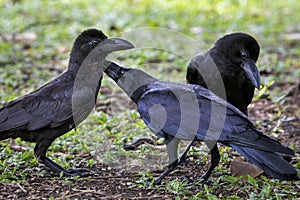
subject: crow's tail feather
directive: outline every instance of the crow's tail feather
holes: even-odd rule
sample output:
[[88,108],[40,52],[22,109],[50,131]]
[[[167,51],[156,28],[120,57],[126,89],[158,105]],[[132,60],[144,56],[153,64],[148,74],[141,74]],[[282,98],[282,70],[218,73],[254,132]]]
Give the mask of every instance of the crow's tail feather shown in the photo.
[[251,129],[246,130],[248,131],[239,132],[238,130],[233,134],[229,134],[228,139],[228,141],[229,139],[231,144],[234,144],[238,146],[242,146],[251,147],[254,149],[259,149],[265,151],[282,153],[292,155],[294,155],[294,152],[289,148],[284,146],[279,142],[267,136],[262,134],[260,131]]
[[260,150],[242,146],[230,144],[231,147],[237,151],[243,156],[250,162],[254,164],[263,170],[267,174],[275,178],[282,180],[299,180],[299,178],[297,175],[297,170],[289,163],[285,160],[277,153]]

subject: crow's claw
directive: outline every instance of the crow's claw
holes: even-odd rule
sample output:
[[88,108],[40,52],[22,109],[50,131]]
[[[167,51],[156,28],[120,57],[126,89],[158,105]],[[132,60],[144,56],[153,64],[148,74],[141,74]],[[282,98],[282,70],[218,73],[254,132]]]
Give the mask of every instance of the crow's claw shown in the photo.
[[179,158],[178,165],[182,165],[186,167],[187,167],[190,160],[188,160],[190,159],[185,157],[185,156],[183,156]]
[[83,168],[77,168],[75,169],[71,169],[65,170],[66,173],[70,173],[71,174],[76,173],[91,172],[93,172],[91,170]]
[[207,185],[212,185],[213,182],[209,180],[205,179],[204,179],[201,177],[197,179],[194,180],[190,178],[185,176],[181,176],[182,179],[188,181],[190,183],[199,183]]
[[155,180],[154,178],[153,185],[160,185],[162,181],[161,179],[157,178]]
[[193,180],[186,176],[183,175],[179,177],[182,179],[184,180],[182,181],[186,181],[190,183],[191,183],[195,182]]
[[53,172],[48,169],[45,174],[46,176],[57,177],[61,177],[59,176],[66,177],[72,177],[77,176],[82,177],[86,177],[94,175],[96,175],[96,173],[88,169],[80,168],[76,169],[71,169],[65,170],[61,172]]

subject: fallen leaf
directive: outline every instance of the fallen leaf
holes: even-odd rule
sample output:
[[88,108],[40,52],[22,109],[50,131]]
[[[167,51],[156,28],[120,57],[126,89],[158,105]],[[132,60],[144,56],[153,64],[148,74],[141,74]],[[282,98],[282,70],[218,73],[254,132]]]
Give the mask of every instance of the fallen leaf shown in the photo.
[[255,165],[248,162],[242,161],[244,160],[240,157],[237,157],[232,161],[230,169],[231,173],[232,176],[236,176],[249,175],[253,177],[256,177],[263,173],[263,170],[262,170]]

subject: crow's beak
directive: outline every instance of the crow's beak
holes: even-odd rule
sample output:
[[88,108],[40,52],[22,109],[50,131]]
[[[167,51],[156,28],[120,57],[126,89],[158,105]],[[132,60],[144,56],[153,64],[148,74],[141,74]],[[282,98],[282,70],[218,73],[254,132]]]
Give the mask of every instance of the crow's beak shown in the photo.
[[260,86],[260,74],[256,65],[254,61],[250,60],[247,61],[243,63],[243,68],[247,78],[248,78],[255,88],[256,87],[258,90]]
[[104,40],[101,45],[100,48],[102,52],[106,52],[109,53],[114,51],[125,50],[129,49],[134,48],[134,45],[128,41],[123,39],[117,38],[110,38],[105,40]]

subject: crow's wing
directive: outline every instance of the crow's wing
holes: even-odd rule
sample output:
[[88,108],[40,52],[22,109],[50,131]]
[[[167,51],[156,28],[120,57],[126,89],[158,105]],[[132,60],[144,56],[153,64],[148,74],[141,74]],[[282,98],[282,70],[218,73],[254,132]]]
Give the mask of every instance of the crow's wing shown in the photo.
[[137,104],[139,113],[148,127],[158,135],[164,137],[163,132],[181,139],[191,140],[195,137],[200,140],[213,140],[228,144],[235,144],[267,151],[291,153],[291,150],[283,146],[278,142],[264,135],[256,129],[246,116],[241,111],[201,86],[193,85],[174,84],[174,83],[159,82],[158,84],[153,84],[148,91],[143,94]]
[[[213,110],[217,110],[217,112],[207,111],[208,115],[210,115],[210,119],[215,119],[212,121],[216,121],[220,120],[224,122],[224,125],[218,141],[228,145],[230,144],[237,145],[273,152],[279,152],[293,155],[294,153],[290,148],[285,147],[277,141],[265,135],[255,127],[246,115],[237,108],[231,104],[220,98],[206,89],[198,86],[196,86],[192,89],[198,94],[197,100],[201,102],[204,96],[206,100],[214,102],[211,103]],[[218,114],[219,110],[221,110],[221,115]],[[224,109],[227,109],[224,116]]]
[[[41,129],[45,127],[57,127],[69,123],[70,125],[74,124],[73,117],[77,121],[81,121],[88,115],[92,108],[86,106],[87,102],[94,101],[95,96],[92,90],[87,88],[82,88],[76,91],[72,97],[73,91],[73,81],[56,81],[54,80],[34,92],[19,98],[9,103],[0,109],[0,132],[20,131],[24,130],[33,131]],[[78,106],[80,101],[84,105],[80,108],[72,108],[72,102],[74,103],[75,98]]]
[[[222,123],[218,124],[214,122],[221,122],[221,120],[216,119],[222,117],[221,115],[216,115],[215,120],[211,120],[211,109],[213,101],[209,100],[209,92],[204,89],[205,95],[200,95],[193,90],[194,85],[186,85],[162,82],[160,81],[148,86],[149,90],[143,94],[137,103],[139,113],[149,128],[160,136],[164,137],[163,132],[181,139],[190,140],[194,139],[195,135],[199,140],[204,140],[207,130],[213,131],[219,134],[222,129],[223,125]],[[226,109],[222,104],[216,104],[223,108],[224,116]],[[220,114],[220,110],[215,112],[216,114]],[[214,123],[210,128],[210,123]],[[215,97],[218,101],[220,98]]]

